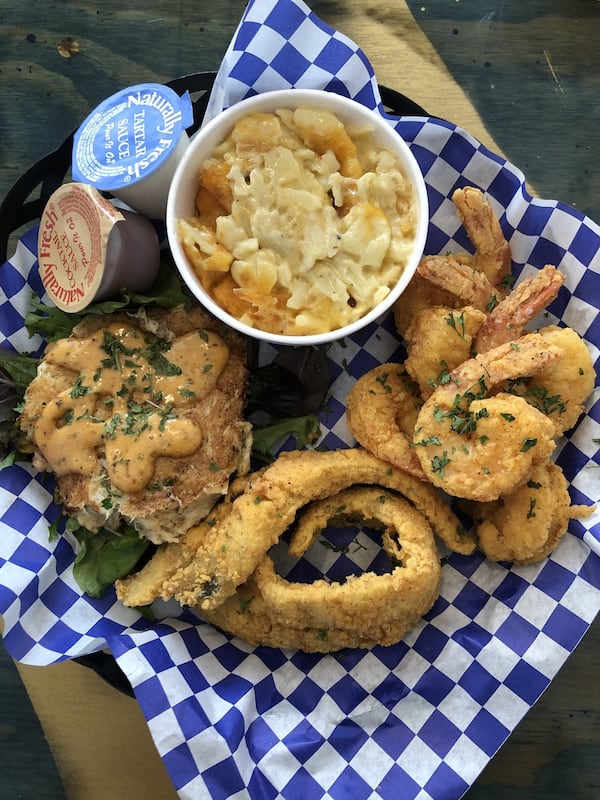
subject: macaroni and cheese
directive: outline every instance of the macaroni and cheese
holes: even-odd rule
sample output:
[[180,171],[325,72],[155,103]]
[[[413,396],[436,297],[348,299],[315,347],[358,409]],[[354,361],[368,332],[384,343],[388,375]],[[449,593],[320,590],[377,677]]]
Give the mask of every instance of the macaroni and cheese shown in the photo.
[[238,121],[227,138],[201,166],[195,216],[178,222],[180,242],[202,285],[226,312],[254,328],[282,335],[306,335],[336,330],[362,317],[385,298],[402,273],[414,249],[417,230],[416,194],[396,155],[379,147],[370,129],[345,126],[330,110],[303,106],[293,110],[282,108],[273,113],[251,113]]

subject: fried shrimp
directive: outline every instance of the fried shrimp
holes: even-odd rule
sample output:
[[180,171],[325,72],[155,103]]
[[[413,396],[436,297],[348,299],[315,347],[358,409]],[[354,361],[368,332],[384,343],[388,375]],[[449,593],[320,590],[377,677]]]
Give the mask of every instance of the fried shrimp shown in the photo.
[[509,382],[508,391],[522,397],[547,416],[554,423],[554,435],[558,436],[573,427],[584,409],[585,402],[593,390],[595,382],[595,372],[592,357],[584,341],[573,329],[547,325],[538,332],[547,346],[553,345],[561,348],[564,354],[561,359],[545,368],[531,377]]
[[399,335],[405,336],[405,332],[418,312],[437,306],[456,308],[464,304],[460,299],[450,292],[431,283],[417,271],[414,275],[406,288],[393,306],[394,323]]
[[414,434],[414,444],[424,472],[432,483],[454,496],[481,501],[493,500],[511,491],[525,481],[532,466],[548,459],[554,447],[554,426],[546,416],[522,399],[503,392],[489,396],[502,382],[533,375],[563,356],[563,350],[553,344],[549,345],[539,333],[524,335],[516,342],[502,345],[467,361],[451,372],[447,382],[437,387],[419,413]]
[[395,325],[402,337],[415,315],[421,310],[435,306],[454,308],[471,305],[482,311],[488,311],[505,296],[510,280],[512,262],[510,246],[503,233],[498,219],[495,215],[489,201],[479,189],[468,186],[454,192],[452,199],[465,229],[474,247],[474,254],[463,253],[442,255],[428,255],[423,258],[411,282],[395,304],[393,309]]
[[[405,365],[407,371],[418,384],[422,397],[426,399],[440,381],[447,379],[447,373],[477,352],[485,352],[501,344],[517,339],[523,332],[524,327],[554,299],[565,278],[555,267],[548,265],[533,276],[525,280],[488,313],[471,305],[460,308],[435,307],[422,309],[415,314],[404,335],[408,353]],[[468,281],[465,270],[470,269],[456,262],[462,276]],[[457,292],[465,296],[470,292],[457,287]],[[441,263],[448,265],[448,258],[441,258]],[[476,289],[471,293],[472,297],[477,294]]]
[[475,348],[477,352],[484,352],[506,342],[512,341],[520,336],[526,324],[542,311],[555,299],[564,281],[564,275],[552,265],[547,265],[531,277],[526,279],[512,290],[506,298],[493,308],[479,330],[475,339]]
[[327,513],[312,518],[313,529],[334,520],[345,523],[361,521],[373,528],[384,531],[383,546],[395,564],[391,572],[380,575],[370,572],[348,577],[343,583],[320,579],[311,584],[290,582],[277,574],[272,560],[267,556],[258,566],[253,576],[272,620],[294,629],[314,628],[324,631],[356,631],[362,640],[369,639],[372,644],[388,645],[400,640],[432,606],[439,592],[440,560],[431,528],[422,514],[402,498],[376,487],[354,487],[335,496],[335,504],[327,503]]
[[174,598],[183,604],[209,609],[217,607],[249,577],[263,557],[294,520],[298,511],[310,501],[330,496],[354,484],[376,485],[398,492],[426,517],[433,530],[450,550],[466,554],[473,553],[475,542],[434,487],[392,466],[360,448],[331,451],[294,451],[281,454],[275,461],[256,476],[250,476],[245,490],[234,499],[224,512],[187,531],[180,541],[180,546],[164,559],[162,574],[153,567],[153,560],[160,557],[161,549],[142,570],[119,584],[118,596],[127,605],[137,604],[142,596],[147,603],[159,597],[166,600]]
[[410,443],[418,412],[422,404],[417,388],[401,364],[385,363],[376,367],[359,378],[349,392],[346,402],[346,419],[349,430],[360,444],[379,458],[420,478],[425,478],[419,461]]
[[512,264],[511,250],[508,242],[504,236],[498,219],[493,210],[489,201],[482,192],[474,187],[468,186],[454,191],[452,198],[460,218],[468,236],[475,248],[472,264],[473,268],[479,272],[483,273],[491,284],[496,287],[506,286],[506,278],[510,276]]
[[405,334],[407,357],[405,364],[406,371],[417,384],[423,399],[428,398],[437,385],[448,380],[450,372],[471,357],[474,339],[486,317],[485,313],[471,306],[455,310],[438,306],[430,309],[423,309],[415,315]]
[[[448,257],[440,257],[436,260],[427,258],[422,264],[428,263],[433,271],[441,264],[436,280],[442,283],[450,281],[458,296],[469,297],[479,303],[479,309],[468,305],[461,308],[438,306],[421,309],[414,314],[404,333],[408,354],[405,364],[407,372],[418,385],[422,397],[426,399],[440,381],[447,379],[447,373],[477,352],[485,352],[503,343],[515,340],[522,335],[525,326],[555,298],[564,280],[564,275],[550,264],[525,280],[495,306],[496,299],[492,296],[492,310],[481,308],[487,289],[481,290],[481,276],[470,268]],[[469,281],[474,275],[476,280],[469,290]]]
[[568,491],[568,484],[560,467],[550,461],[533,468],[526,482],[514,491],[493,502],[468,504],[467,509],[474,519],[480,548],[487,558],[496,561],[509,561],[518,564],[527,564],[537,562],[548,556],[556,547],[567,530],[569,520],[589,516],[594,507],[572,505]]
[[458,298],[462,304],[469,304],[482,311],[486,311],[496,302],[498,291],[488,279],[484,273],[478,271],[470,265],[451,255],[427,256],[420,261],[416,273],[432,284]]

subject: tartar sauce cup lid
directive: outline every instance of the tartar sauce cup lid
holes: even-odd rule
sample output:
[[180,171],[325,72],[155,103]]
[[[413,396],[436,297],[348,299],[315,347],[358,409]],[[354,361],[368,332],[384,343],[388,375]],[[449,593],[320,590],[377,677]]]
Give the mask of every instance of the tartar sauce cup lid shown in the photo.
[[139,214],[117,208],[89,184],[74,182],[64,184],[54,191],[41,214],[38,236],[38,268],[42,283],[50,300],[59,308],[67,312],[79,312],[93,302],[115,297],[125,290],[140,292],[148,290],[156,278],[160,262],[160,245],[157,233],[151,221]]
[[[144,83],[122,89],[105,100],[92,111],[79,127],[74,136],[72,159],[72,175],[74,181],[89,184],[102,191],[111,192],[135,209],[151,217],[159,217],[164,212],[170,179],[189,140],[185,131],[193,123],[193,110],[189,92],[181,96],[167,86],[151,83]],[[136,192],[135,188],[142,180],[145,184]],[[160,173],[160,180],[148,181]]]

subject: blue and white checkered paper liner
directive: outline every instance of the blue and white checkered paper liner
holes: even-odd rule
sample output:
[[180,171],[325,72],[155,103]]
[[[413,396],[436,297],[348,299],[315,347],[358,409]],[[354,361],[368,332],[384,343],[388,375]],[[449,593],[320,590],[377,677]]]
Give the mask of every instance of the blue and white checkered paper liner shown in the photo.
[[[133,686],[159,752],[182,798],[386,798],[454,800],[462,795],[548,685],[586,631],[600,608],[600,515],[574,522],[552,557],[532,567],[510,568],[475,556],[452,555],[442,569],[441,597],[420,625],[399,645],[322,656],[251,646],[220,633],[188,612],[165,608],[170,615],[153,624],[117,602],[112,591],[101,601],[83,597],[72,576],[73,544],[65,535],[50,543],[47,525],[59,515],[52,501],[52,487],[24,464],[0,471],[0,609],[5,621],[5,647],[20,662],[43,665],[109,647]],[[474,184],[489,194],[511,244],[517,272],[527,274],[551,262],[566,272],[567,280],[543,321],[571,325],[585,338],[597,367],[600,344],[600,230],[596,224],[562,203],[531,199],[522,174],[457,127],[439,120],[413,117],[389,120],[409,143],[426,177],[432,214],[427,252],[470,249],[449,198],[457,185]],[[249,94],[283,86],[309,86],[343,92],[384,113],[372,68],[355,43],[326,26],[298,1],[251,3],[223,62],[212,103],[213,112]],[[404,356],[390,316],[330,350],[334,395],[323,418],[324,444],[332,448],[353,445],[344,421],[344,399],[354,379],[379,362]],[[0,342],[21,352],[38,348],[40,341],[29,339],[22,323],[32,291],[42,291],[36,268],[36,230],[21,239],[14,257],[0,269]],[[600,401],[597,387],[579,424],[558,444],[557,459],[566,473],[574,503],[599,502]]]

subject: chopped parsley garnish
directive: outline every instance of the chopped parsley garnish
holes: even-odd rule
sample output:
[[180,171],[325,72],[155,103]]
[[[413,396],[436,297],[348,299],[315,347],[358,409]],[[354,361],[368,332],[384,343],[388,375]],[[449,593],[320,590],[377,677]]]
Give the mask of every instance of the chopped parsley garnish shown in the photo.
[[447,451],[444,451],[442,456],[436,455],[431,461],[432,468],[432,472],[439,473],[439,477],[442,478],[444,474],[445,467],[452,461],[447,455]]
[[489,313],[495,308],[496,308],[499,303],[498,299],[496,295],[491,295],[487,302],[485,307],[485,311]]
[[104,330],[101,348],[106,354],[106,356],[101,363],[104,368],[120,371],[122,367],[121,361],[123,356],[131,356],[139,352],[139,348],[131,348],[126,346],[120,337],[108,330]]
[[450,382],[451,378],[447,363],[446,361],[442,360],[440,364],[442,368],[438,374],[437,383],[439,385],[444,385]]
[[537,444],[537,438],[528,438],[524,440],[521,448],[521,452],[526,452],[532,448]]
[[393,388],[387,383],[388,373],[382,373],[381,375],[377,376],[376,380],[383,388],[386,392],[391,393]]
[[246,600],[242,598],[239,599],[239,608],[238,613],[242,614],[249,613],[249,607],[251,603],[254,599],[254,596],[253,596]]
[[80,375],[77,379],[70,392],[71,399],[76,399],[83,396],[88,395],[91,391],[91,387],[82,384],[82,376]]
[[564,401],[561,394],[551,394],[546,387],[538,386],[529,379],[518,379],[510,382],[508,390],[512,393],[522,397],[527,400],[530,404],[546,415],[555,413],[562,414],[566,411],[568,401]]
[[340,545],[335,545],[328,541],[324,539],[320,539],[319,542],[324,548],[331,551],[335,553],[339,553],[346,554],[350,552],[350,547],[348,544]]
[[441,446],[441,441],[437,435],[432,435],[419,441],[411,443],[411,447],[421,446],[426,447],[430,445]]
[[147,491],[154,493],[166,491],[170,489],[175,483],[175,479],[166,479],[168,480],[152,482],[147,486]]
[[165,344],[169,350],[171,346],[167,343],[156,340],[156,345],[151,345],[143,354],[157,375],[173,376],[182,374],[181,367],[168,360],[162,351]]
[[445,318],[446,324],[450,327],[464,340],[466,340],[466,330],[464,316],[463,312],[456,313],[451,311],[448,317]]
[[507,273],[502,279],[500,283],[500,286],[505,289],[511,288],[515,278],[511,273]]

